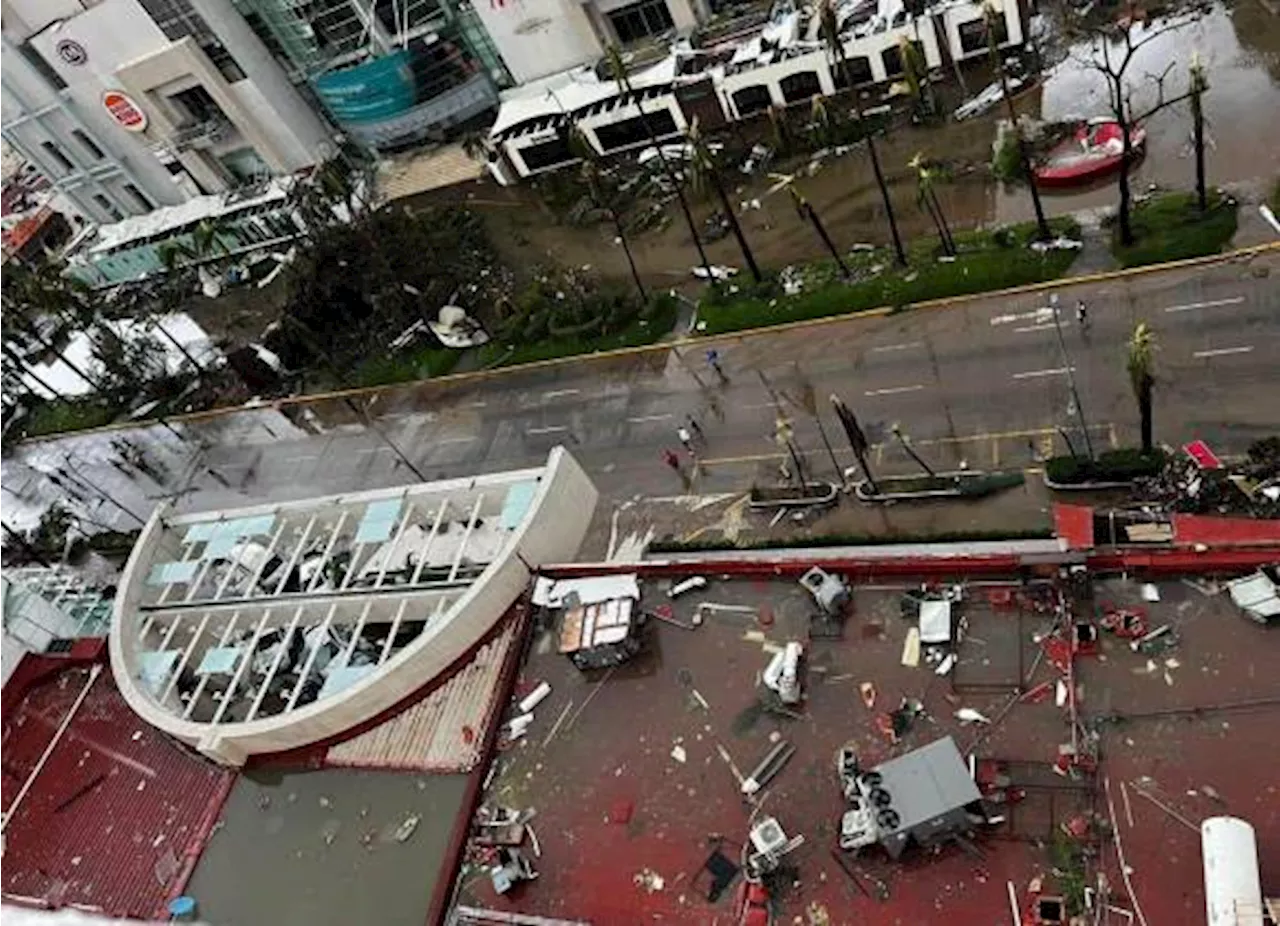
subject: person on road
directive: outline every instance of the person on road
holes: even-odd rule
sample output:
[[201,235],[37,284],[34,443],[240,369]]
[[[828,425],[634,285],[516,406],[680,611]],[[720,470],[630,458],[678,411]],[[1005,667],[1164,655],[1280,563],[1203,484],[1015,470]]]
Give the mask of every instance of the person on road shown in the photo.
[[708,365],[712,367],[722,382],[727,382],[728,378],[720,364],[718,351],[713,348],[706,351],[706,358]]
[[680,461],[678,455],[669,448],[664,448],[662,455],[663,460],[668,467],[679,473],[681,469]]
[[700,442],[705,442],[705,435],[702,428],[692,414],[686,414],[686,422],[689,428],[696,436]]
[[686,427],[682,426],[678,428],[677,433],[679,440],[689,454],[694,455],[694,450],[691,433]]
[[1088,313],[1087,308],[1083,300],[1078,300],[1075,310],[1077,321],[1081,328],[1088,328]]

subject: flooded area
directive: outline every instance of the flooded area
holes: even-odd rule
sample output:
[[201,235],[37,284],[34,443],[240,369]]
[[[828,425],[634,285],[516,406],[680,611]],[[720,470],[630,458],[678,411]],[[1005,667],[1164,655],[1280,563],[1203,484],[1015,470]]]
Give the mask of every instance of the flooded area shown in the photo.
[[[1165,81],[1166,99],[1186,92],[1189,67],[1194,53],[1204,65],[1211,86],[1204,98],[1210,148],[1206,157],[1209,183],[1227,184],[1272,180],[1280,173],[1280,105],[1280,20],[1255,0],[1245,0],[1231,8],[1220,6],[1199,20],[1157,37],[1139,51],[1129,69],[1135,110],[1147,110],[1158,100],[1156,82],[1150,77],[1173,65]],[[1096,53],[1086,45],[1076,45],[1048,72],[1043,83],[1039,115],[1046,120],[1064,120],[1109,114],[1105,79],[1088,63]],[[1150,183],[1186,189],[1194,183],[1190,105],[1183,103],[1160,112],[1147,122],[1147,152],[1133,176],[1136,190]],[[1051,195],[1049,210],[1059,213],[1113,205],[1116,196],[1112,180],[1083,191]],[[1022,221],[1031,217],[1030,201],[1023,190],[1002,188],[995,196],[995,221]]]

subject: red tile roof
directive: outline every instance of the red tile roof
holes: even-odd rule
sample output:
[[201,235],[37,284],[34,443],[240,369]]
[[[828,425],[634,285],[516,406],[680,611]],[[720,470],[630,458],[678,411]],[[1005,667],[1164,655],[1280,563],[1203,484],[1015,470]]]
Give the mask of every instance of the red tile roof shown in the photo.
[[[5,830],[3,882],[4,895],[57,906],[75,904],[99,909],[110,915],[149,918],[160,914],[172,893],[181,888],[235,774],[194,757],[137,718],[120,695],[108,671],[100,673]],[[31,687],[6,717],[3,735],[3,802],[7,812],[89,679],[89,670],[81,665]]]

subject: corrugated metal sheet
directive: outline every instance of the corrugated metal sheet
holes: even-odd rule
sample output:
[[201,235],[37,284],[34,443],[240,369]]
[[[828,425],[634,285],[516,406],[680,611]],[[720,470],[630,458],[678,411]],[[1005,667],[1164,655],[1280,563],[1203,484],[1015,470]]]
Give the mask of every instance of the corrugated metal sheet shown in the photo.
[[517,622],[511,621],[499,635],[479,649],[473,659],[442,686],[382,724],[330,748],[326,760],[329,765],[366,768],[384,768],[454,773],[470,771],[477,763],[501,672],[515,639]]
[[[162,909],[182,869],[174,863],[200,851],[208,833],[202,825],[214,804],[223,800],[232,773],[189,755],[137,718],[118,692],[109,672],[102,672],[5,830],[4,893],[42,900],[53,906],[79,905],[99,909],[110,915],[149,919]],[[30,690],[5,727],[3,749],[3,793],[5,807],[14,799],[88,680],[87,669],[71,669]]]

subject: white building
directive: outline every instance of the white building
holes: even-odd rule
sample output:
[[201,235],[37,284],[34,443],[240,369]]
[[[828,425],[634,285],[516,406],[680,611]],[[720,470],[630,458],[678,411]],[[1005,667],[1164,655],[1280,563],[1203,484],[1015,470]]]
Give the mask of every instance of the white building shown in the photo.
[[[821,39],[817,20],[782,5],[759,35],[714,47],[693,49],[688,42],[676,42],[666,58],[629,76],[640,101],[624,99],[613,79],[601,79],[595,68],[583,66],[556,74],[506,92],[489,140],[497,155],[489,166],[501,183],[560,168],[575,160],[568,143],[568,130],[575,126],[600,155],[613,156],[651,145],[650,131],[661,140],[682,134],[695,117],[704,128],[714,129],[727,122],[747,118],[771,107],[809,106],[813,97],[833,94],[847,88],[887,83],[902,76],[901,42],[914,43],[930,71],[987,54],[982,6],[963,0],[943,0],[913,23],[900,0],[880,0],[874,6],[852,0],[842,6],[862,9],[860,17],[842,21],[841,35],[847,62],[847,74],[836,65]],[[1024,26],[1018,0],[992,0],[1004,23],[1003,47],[1019,46],[1024,42]]]
[[205,194],[221,192],[264,177],[287,174],[316,164],[332,153],[332,130],[289,79],[288,74],[229,0],[3,0],[3,138],[71,200],[84,218],[105,224]]

